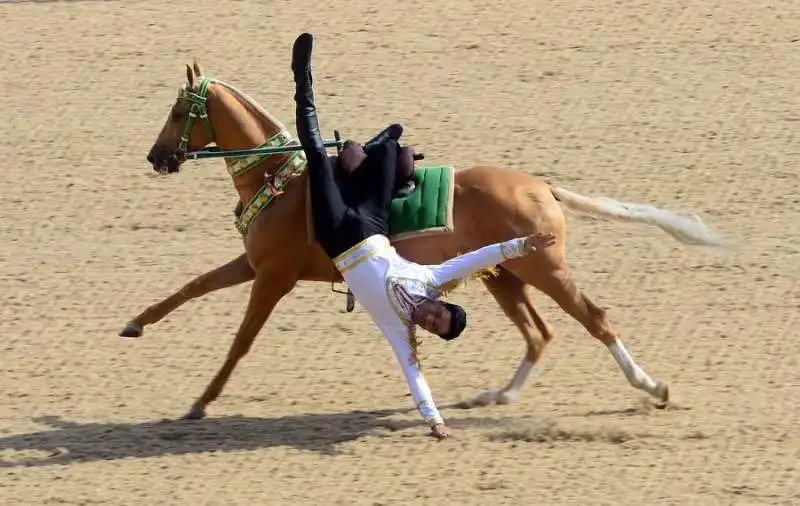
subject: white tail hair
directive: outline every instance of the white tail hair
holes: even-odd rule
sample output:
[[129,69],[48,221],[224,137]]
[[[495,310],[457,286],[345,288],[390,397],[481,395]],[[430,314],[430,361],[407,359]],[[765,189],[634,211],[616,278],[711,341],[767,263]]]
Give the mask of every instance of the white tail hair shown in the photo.
[[695,214],[680,213],[658,208],[649,204],[627,203],[621,202],[605,197],[587,197],[556,186],[550,186],[551,192],[556,199],[569,209],[592,217],[615,221],[643,223],[656,226],[680,242],[689,245],[706,246],[724,249],[730,249],[735,245],[721,237],[711,229]]

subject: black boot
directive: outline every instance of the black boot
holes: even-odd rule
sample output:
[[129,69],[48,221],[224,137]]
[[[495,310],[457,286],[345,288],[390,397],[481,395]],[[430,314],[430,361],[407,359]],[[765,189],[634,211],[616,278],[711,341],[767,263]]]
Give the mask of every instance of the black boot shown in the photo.
[[[394,197],[406,197],[412,193],[415,189],[414,174],[414,151],[410,148],[402,148],[399,152],[398,165],[397,184],[395,188]],[[396,123],[390,125],[369,141],[364,146],[365,152],[369,152],[371,148],[389,140],[399,141],[403,133],[403,129],[401,125]]]
[[385,141],[390,138],[398,142],[403,133],[403,127],[399,124],[391,124],[372,139],[365,144],[364,147],[365,151],[367,151],[373,146],[381,143]]
[[296,40],[293,47],[291,68],[293,72],[296,85],[295,101],[297,105],[296,110],[296,119],[298,135],[302,144],[316,150],[321,150],[325,152],[317,117],[313,91],[313,79],[311,71],[311,56],[313,45],[313,35],[304,32]]
[[415,179],[414,156],[414,149],[409,147],[404,147],[399,150],[398,155],[397,173],[395,191],[394,197],[398,198],[407,197],[415,190]]

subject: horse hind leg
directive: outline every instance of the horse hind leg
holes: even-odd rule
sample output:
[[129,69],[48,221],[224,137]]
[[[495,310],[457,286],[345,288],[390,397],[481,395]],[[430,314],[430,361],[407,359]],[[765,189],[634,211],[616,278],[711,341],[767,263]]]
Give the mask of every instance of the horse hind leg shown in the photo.
[[516,400],[533,367],[538,361],[546,346],[553,339],[553,331],[551,327],[537,311],[532,303],[531,296],[524,282],[500,266],[498,276],[490,277],[483,280],[485,285],[506,315],[514,324],[525,339],[527,347],[525,356],[520,360],[518,368],[509,383],[503,389],[486,391],[470,402],[464,403],[464,407],[484,406],[492,404],[508,404]]
[[[622,342],[612,328],[606,316],[606,311],[595,305],[575,284],[566,266],[562,264],[548,271],[537,270],[537,276],[529,276],[529,282],[552,298],[562,309],[575,319],[594,337],[605,345],[624,374],[630,385],[651,395],[665,404],[669,399],[668,385],[662,381],[655,381],[635,362]],[[525,281],[526,273],[517,266],[508,268]]]

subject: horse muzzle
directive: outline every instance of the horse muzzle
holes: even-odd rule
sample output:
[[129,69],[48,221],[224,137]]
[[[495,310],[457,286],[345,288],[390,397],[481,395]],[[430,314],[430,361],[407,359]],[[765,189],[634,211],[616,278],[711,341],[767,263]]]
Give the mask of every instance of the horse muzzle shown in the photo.
[[170,173],[176,173],[180,171],[180,168],[185,158],[182,150],[170,150],[160,145],[154,145],[150,152],[147,156],[147,160],[151,165],[154,171],[161,174]]

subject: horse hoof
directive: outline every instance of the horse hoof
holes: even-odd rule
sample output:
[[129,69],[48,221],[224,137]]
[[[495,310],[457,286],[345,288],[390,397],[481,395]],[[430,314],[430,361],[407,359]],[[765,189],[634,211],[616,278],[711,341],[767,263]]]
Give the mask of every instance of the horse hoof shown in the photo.
[[143,333],[143,328],[139,325],[130,321],[122,330],[118,335],[122,337],[127,337],[136,338],[141,337]]
[[518,392],[501,391],[496,394],[495,402],[499,405],[506,405],[510,404],[516,400],[518,396]]
[[664,409],[668,405],[669,401],[669,389],[667,384],[662,381],[658,381],[656,389],[656,397],[660,400],[655,406],[660,409]]
[[667,383],[662,381],[658,381],[656,388],[656,396],[663,402],[669,402],[669,389]]
[[205,418],[205,409],[201,407],[192,407],[188,413],[182,418],[185,420],[199,420]]
[[499,390],[490,390],[482,393],[475,398],[473,402],[473,405],[482,407],[498,403],[498,399],[502,396],[503,392]]

